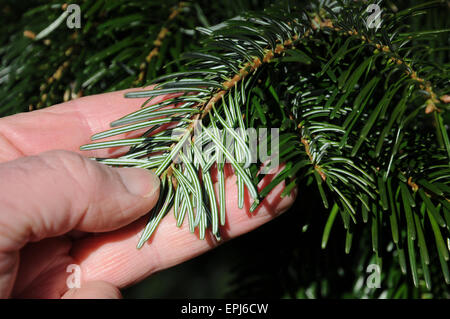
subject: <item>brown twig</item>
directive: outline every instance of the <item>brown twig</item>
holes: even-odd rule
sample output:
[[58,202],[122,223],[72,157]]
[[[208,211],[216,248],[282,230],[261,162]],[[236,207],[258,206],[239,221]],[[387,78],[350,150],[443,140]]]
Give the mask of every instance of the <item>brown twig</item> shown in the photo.
[[[163,42],[170,30],[167,27],[167,23],[166,23],[160,30],[156,38],[153,43],[153,47],[146,57],[144,62],[140,66],[141,73],[140,71],[138,78],[133,84],[139,84],[144,80],[145,72],[152,59],[158,55]],[[187,2],[180,2],[176,7],[171,8],[171,12],[167,20],[169,22],[176,18],[180,13],[182,9],[187,6]]]
[[[436,111],[441,113],[441,111],[436,105],[439,101],[430,83],[419,77],[416,71],[414,71],[411,65],[399,57],[393,57],[389,58],[391,62],[399,65],[403,64],[407,67],[406,74],[413,80],[419,83],[420,88],[428,93],[430,97],[426,102],[425,114],[429,114]],[[376,50],[380,50],[383,52],[389,53],[389,52],[393,53],[388,46],[381,43],[378,43],[362,35],[360,36],[356,30],[351,30],[346,32],[347,35],[355,37],[371,45],[375,46]],[[342,32],[341,28],[334,26],[331,19],[321,19],[317,14],[313,19],[320,28],[328,28],[337,32]],[[314,30],[318,27],[314,24],[311,26]]]
[[[187,128],[186,134],[191,134],[195,128],[199,120],[206,117],[212,109],[215,103],[219,102],[226,93],[249,74],[255,71],[265,63],[271,62],[273,58],[284,53],[286,49],[292,46],[299,38],[296,34],[291,38],[279,44],[272,50],[266,48],[265,54],[262,60],[258,57],[254,58],[252,62],[248,62],[229,80],[222,83],[223,88],[217,92],[206,102],[200,105],[200,113],[193,116],[192,121]],[[167,176],[172,176],[172,169],[170,165],[161,175],[167,174]],[[174,147],[176,143],[171,145],[170,149]]]

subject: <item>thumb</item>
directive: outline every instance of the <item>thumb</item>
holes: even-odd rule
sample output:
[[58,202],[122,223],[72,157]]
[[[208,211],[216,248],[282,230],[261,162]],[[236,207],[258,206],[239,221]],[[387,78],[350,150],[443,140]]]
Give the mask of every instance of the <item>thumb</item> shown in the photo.
[[37,156],[23,157],[16,160],[0,164],[0,202],[3,208],[0,212],[0,251],[18,250],[30,241],[38,241],[44,238],[61,235],[72,230],[91,232],[99,232],[115,230],[132,222],[148,212],[157,202],[159,191],[159,178],[150,171],[136,168],[111,168],[74,153],[66,151],[50,151]]

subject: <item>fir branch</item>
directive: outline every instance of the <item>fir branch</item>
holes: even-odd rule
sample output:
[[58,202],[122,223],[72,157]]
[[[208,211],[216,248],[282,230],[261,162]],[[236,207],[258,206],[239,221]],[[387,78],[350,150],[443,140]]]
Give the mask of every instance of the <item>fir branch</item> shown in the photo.
[[[61,86],[65,93],[72,82],[74,92],[90,93],[129,86],[137,78],[140,84],[152,77],[157,84],[153,90],[128,94],[127,97],[148,97],[141,109],[113,122],[110,130],[92,136],[94,142],[81,149],[93,149],[127,145],[131,148],[124,157],[95,159],[113,166],[133,166],[153,169],[160,175],[163,185],[160,201],[154,210],[139,242],[139,248],[152,236],[162,218],[173,207],[178,227],[187,218],[191,233],[197,228],[202,239],[208,227],[220,241],[220,226],[225,224],[224,164],[220,157],[231,163],[237,176],[238,206],[243,207],[245,187],[255,201],[252,209],[279,183],[286,181],[285,196],[296,186],[308,194],[315,212],[319,200],[326,209],[317,223],[323,223],[322,246],[335,245],[329,238],[332,226],[340,219],[344,227],[345,254],[366,248],[362,261],[376,263],[393,272],[395,262],[403,273],[409,272],[414,285],[431,288],[437,279],[449,282],[447,238],[450,227],[450,175],[449,171],[450,145],[448,134],[448,64],[433,63],[432,54],[445,56],[446,48],[432,49],[424,40],[444,36],[448,29],[400,32],[405,20],[440,2],[436,1],[394,13],[385,8],[382,26],[377,30],[368,29],[364,23],[368,3],[349,1],[312,1],[285,7],[283,3],[252,13],[239,13],[238,17],[211,27],[197,21],[192,12],[196,6],[179,6],[169,12],[167,6],[154,8],[155,15],[167,17],[162,23],[135,29],[125,22],[137,18],[127,3],[120,5],[128,15],[119,21],[102,21],[101,7],[112,15],[116,10],[100,6],[89,11],[88,20],[103,23],[99,29],[114,35],[116,26],[128,35],[118,40],[101,42],[102,52],[86,51],[86,71],[69,84],[67,80],[80,63],[81,42],[89,43],[92,33],[80,34],[70,43],[61,40],[53,33],[52,43],[60,47],[55,64],[44,63],[46,87],[30,101],[41,106],[53,103]],[[260,162],[248,167],[249,139],[243,132],[250,127],[279,127],[281,131],[279,157],[285,168],[260,193],[256,192]],[[167,52],[169,22],[177,42],[181,33],[175,30],[186,23],[194,36],[188,40],[191,50],[200,32],[204,41],[193,51],[182,56],[179,42]],[[18,86],[12,81],[2,92],[7,110],[27,81]],[[97,141],[141,128],[148,128],[140,138],[120,140]],[[49,52],[42,41],[32,41],[34,28],[27,28],[22,40],[34,47],[42,46],[42,52]],[[12,70],[17,70],[27,51],[11,53]],[[212,186],[211,167],[217,167],[219,190],[217,196]],[[10,70],[0,68],[0,81],[13,74]],[[47,25],[59,15],[52,11],[51,19],[47,17],[41,25]],[[158,125],[171,123],[169,128],[155,134]],[[164,69],[158,67],[166,60],[176,60]],[[363,244],[356,239],[361,235],[372,242]],[[222,131],[232,136],[234,140],[228,144]],[[62,53],[70,47],[74,49],[69,58]],[[167,96],[166,100],[154,104],[154,98]],[[203,134],[195,136],[197,128],[203,128]],[[148,10],[150,4],[142,4],[142,10]],[[32,69],[28,62],[24,75]],[[182,8],[186,13],[177,20]],[[136,26],[146,19],[139,17]],[[370,294],[359,290],[361,296]]]

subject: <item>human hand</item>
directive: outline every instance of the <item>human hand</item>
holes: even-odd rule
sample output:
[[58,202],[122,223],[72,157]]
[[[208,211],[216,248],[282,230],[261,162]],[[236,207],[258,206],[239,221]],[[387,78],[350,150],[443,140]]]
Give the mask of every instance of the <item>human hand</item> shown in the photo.
[[[151,171],[134,168],[113,168],[90,160],[86,156],[99,157],[111,156],[111,150],[80,152],[78,146],[88,143],[91,135],[109,128],[109,123],[135,110],[146,99],[124,99],[122,91],[82,98],[41,110],[11,116],[0,119],[0,245],[0,298],[120,298],[120,289],[137,282],[157,271],[173,266],[203,253],[217,245],[213,239],[199,240],[198,234],[189,232],[187,222],[178,228],[172,213],[167,214],[148,244],[137,250],[136,246],[140,234],[149,218],[145,216],[156,203],[159,193],[159,179]],[[226,180],[226,223],[221,233],[224,240],[241,235],[263,224],[287,209],[294,201],[295,191],[289,196],[280,198],[284,183],[274,188],[255,211],[251,214],[237,207],[236,177],[230,174]],[[65,280],[71,274],[66,271],[69,264],[79,265],[81,272],[81,287],[69,289]],[[266,184],[276,175],[267,175],[259,185]],[[129,134],[121,136],[133,137]]]

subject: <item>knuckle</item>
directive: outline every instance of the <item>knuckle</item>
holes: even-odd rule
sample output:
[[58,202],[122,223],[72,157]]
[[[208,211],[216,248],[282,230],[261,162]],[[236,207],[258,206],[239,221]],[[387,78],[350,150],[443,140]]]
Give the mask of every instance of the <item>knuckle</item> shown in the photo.
[[43,160],[46,164],[49,167],[60,172],[60,174],[64,174],[64,178],[74,185],[85,194],[91,194],[98,185],[99,181],[101,178],[102,172],[94,162],[87,158],[79,154],[73,152],[61,150],[51,151],[41,154]]

